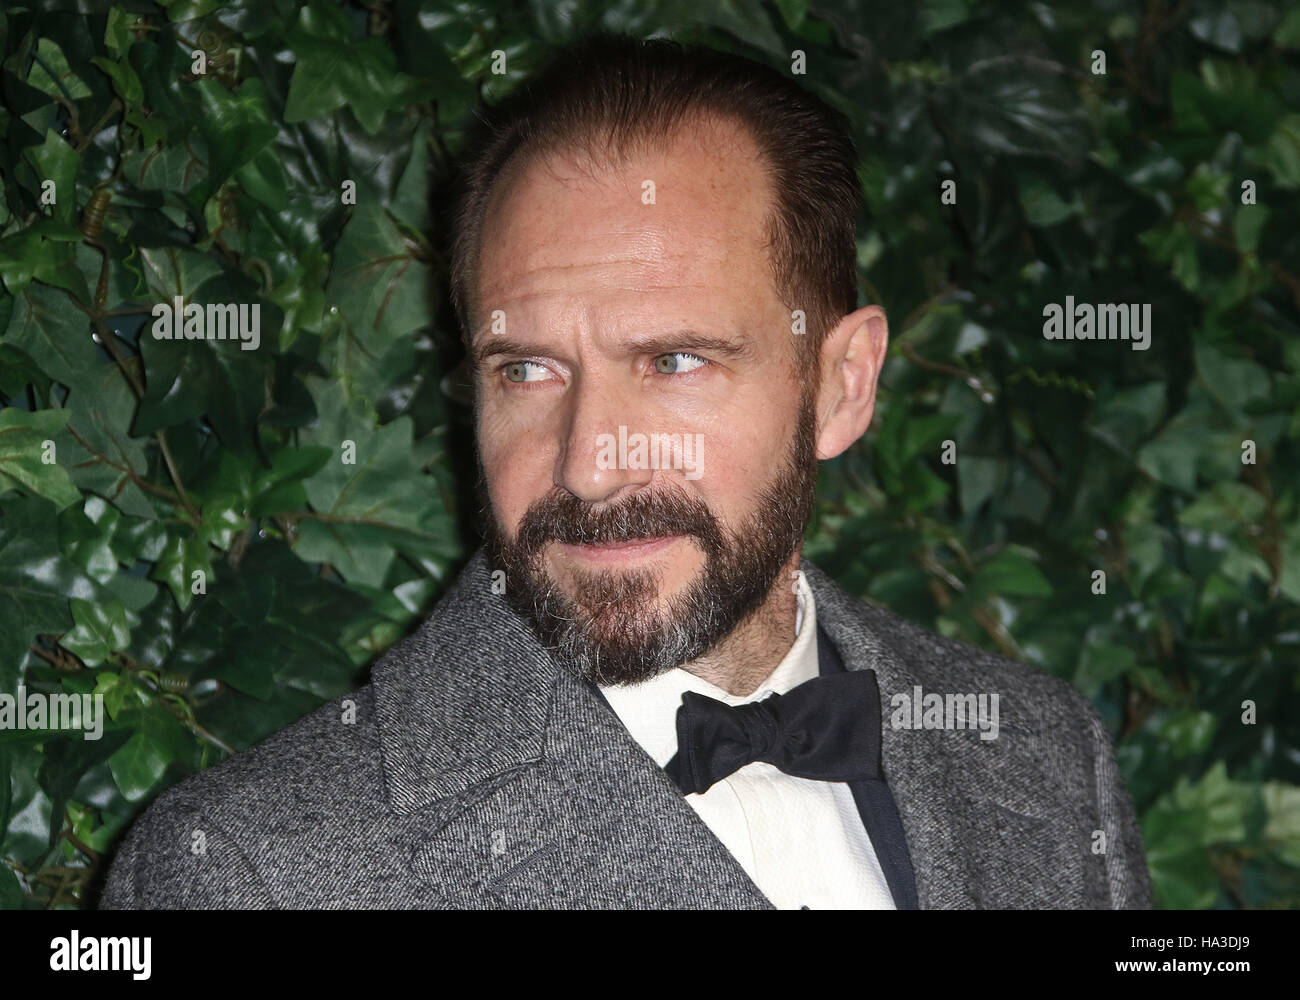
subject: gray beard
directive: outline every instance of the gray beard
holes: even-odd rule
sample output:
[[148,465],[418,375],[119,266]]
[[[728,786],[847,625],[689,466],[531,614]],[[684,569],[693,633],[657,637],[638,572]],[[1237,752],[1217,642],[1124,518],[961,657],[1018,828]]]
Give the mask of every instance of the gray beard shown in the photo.
[[[816,472],[813,408],[806,392],[788,461],[733,536],[729,535],[703,503],[674,489],[653,494],[643,491],[601,512],[559,488],[533,504],[522,518],[516,539],[509,538],[493,514],[486,517],[485,532],[491,565],[506,572],[506,599],[525,619],[559,663],[592,684],[638,684],[708,653],[766,603],[781,571],[800,542],[811,515]],[[574,593],[566,593],[545,568],[542,557],[547,542],[598,543],[677,534],[688,535],[704,556],[704,570],[660,612],[656,607],[662,576],[654,570],[576,572]]]

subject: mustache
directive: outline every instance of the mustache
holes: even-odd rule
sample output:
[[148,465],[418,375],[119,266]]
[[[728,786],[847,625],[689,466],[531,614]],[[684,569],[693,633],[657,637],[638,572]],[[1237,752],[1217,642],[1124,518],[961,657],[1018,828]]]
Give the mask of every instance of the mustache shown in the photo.
[[722,531],[718,521],[704,502],[674,489],[661,492],[636,492],[620,502],[597,507],[557,487],[529,507],[521,520],[515,546],[524,557],[534,555],[549,541],[571,544],[611,544],[676,535],[692,536],[700,540],[706,552],[718,551],[723,545]]

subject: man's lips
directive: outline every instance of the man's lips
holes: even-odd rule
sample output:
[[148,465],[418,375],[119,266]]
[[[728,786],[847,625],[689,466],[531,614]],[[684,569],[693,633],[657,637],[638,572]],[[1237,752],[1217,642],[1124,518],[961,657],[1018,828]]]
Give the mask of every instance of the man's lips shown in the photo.
[[623,542],[612,542],[596,544],[580,544],[558,543],[567,553],[583,559],[600,562],[616,562],[641,558],[656,554],[684,536],[678,535],[670,535],[651,538],[636,539]]

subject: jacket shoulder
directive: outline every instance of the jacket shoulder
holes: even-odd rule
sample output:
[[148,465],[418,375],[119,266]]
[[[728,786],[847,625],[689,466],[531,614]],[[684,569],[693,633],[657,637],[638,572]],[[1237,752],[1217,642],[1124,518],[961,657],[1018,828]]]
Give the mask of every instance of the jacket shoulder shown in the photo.
[[100,908],[273,908],[275,896],[260,877],[254,859],[258,846],[270,840],[296,837],[328,820],[337,823],[339,806],[369,811],[382,790],[377,736],[373,721],[373,693],[369,685],[319,708],[248,749],[181,781],[155,799],[133,823],[113,860],[99,902]]
[[[1140,830],[1133,805],[1117,766],[1110,734],[1092,702],[1067,681],[1022,662],[929,631],[886,609],[846,594],[824,573],[805,560],[804,569],[816,588],[817,616],[848,642],[859,645],[858,656],[883,665],[882,697],[887,704],[892,696],[919,683],[926,694],[996,694],[1000,703],[1000,725],[1017,733],[1008,745],[1052,774],[1073,776],[1065,792],[1072,801],[1060,803],[1063,811],[1085,804],[1089,837],[1100,831],[1105,833],[1104,897],[1114,908],[1151,908],[1152,894]],[[847,660],[856,651],[841,649]]]
[[1046,710],[1054,708],[1076,714],[1085,707],[1092,709],[1091,703],[1069,682],[1030,664],[930,631],[888,610],[864,601],[859,601],[863,616],[901,658],[918,673],[949,685],[961,685],[959,691],[975,690],[1000,691],[1024,700],[1033,708]]
[[1020,703],[1028,715],[1041,715],[1046,721],[1058,722],[1064,714],[1078,720],[1081,712],[1095,712],[1090,702],[1066,681],[1029,664],[930,631],[881,606],[846,593],[824,572],[805,560],[804,569],[816,590],[818,619],[840,633],[855,637],[872,655],[889,657],[924,688],[938,692],[995,692]]

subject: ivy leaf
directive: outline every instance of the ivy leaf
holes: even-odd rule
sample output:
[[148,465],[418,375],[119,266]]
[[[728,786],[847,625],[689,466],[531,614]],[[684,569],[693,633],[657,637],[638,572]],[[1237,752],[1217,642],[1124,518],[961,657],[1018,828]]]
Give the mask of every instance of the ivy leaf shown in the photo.
[[131,613],[116,600],[87,601],[73,598],[70,603],[75,626],[60,639],[60,644],[77,655],[90,667],[98,666],[113,652],[125,649],[130,643]]
[[108,765],[118,788],[127,801],[134,802],[143,799],[161,779],[171,760],[166,748],[147,732],[142,730],[132,735],[128,741],[109,758]]
[[134,39],[132,34],[131,27],[137,20],[136,16],[128,13],[123,7],[115,5],[109,8],[104,38],[105,45],[114,57],[120,57],[128,51]]
[[49,37],[42,37],[37,41],[36,52],[37,59],[33,60],[27,83],[52,97],[65,97],[75,100],[92,96],[91,90],[70,68],[68,60],[59,44]]
[[1260,158],[1279,186],[1291,191],[1300,188],[1300,114],[1289,114],[1280,121],[1267,143],[1265,150]]
[[[98,583],[105,584],[117,574],[118,560],[111,543],[112,538],[121,515],[103,500],[93,497],[88,499],[82,508],[72,507],[59,514],[59,532],[61,548],[65,555]],[[98,519],[92,519],[90,512],[95,513]]]
[[36,776],[43,759],[35,754],[23,753],[19,748],[0,745],[0,821],[0,845],[5,857],[14,859],[24,866],[34,865],[49,851],[52,802]]
[[1265,398],[1270,394],[1271,382],[1267,371],[1255,362],[1229,357],[1205,344],[1196,344],[1196,361],[1202,384],[1206,390],[1231,416],[1239,427],[1249,423],[1245,413],[1251,402]]
[[84,379],[79,390],[70,394],[64,412],[67,416],[67,430],[57,438],[60,456],[65,456],[72,480],[81,490],[97,494],[110,501],[125,514],[148,518],[154,516],[154,507],[138,482],[146,480],[148,464],[144,446],[140,440],[131,436],[129,430],[136,411],[137,400],[121,371],[114,363],[98,364]]
[[[10,407],[0,410],[0,491],[7,487],[18,486],[54,502],[58,508],[62,509],[79,500],[80,496],[67,471],[57,460],[57,445],[51,453],[45,443],[54,444],[53,437],[67,422],[67,411],[51,410],[28,412]],[[55,459],[47,464],[47,455]]]
[[239,168],[236,174],[240,187],[250,196],[276,212],[283,212],[288,204],[288,177],[274,147],[265,147]]
[[66,290],[84,304],[90,300],[85,278],[75,263],[75,250],[70,244],[82,240],[81,234],[71,226],[55,219],[41,219],[28,228],[0,239],[0,275],[11,294],[19,294],[34,280]]
[[1142,824],[1148,863],[1157,892],[1157,903],[1166,908],[1208,908],[1218,894],[1217,879],[1206,852],[1213,846],[1239,844],[1245,835],[1244,818],[1251,806],[1251,793],[1245,785],[1231,780],[1222,761],[1218,761],[1195,783],[1184,773],[1171,791],[1162,796],[1144,816]]
[[141,107],[144,97],[143,86],[136,72],[125,59],[116,61],[103,57],[92,58],[92,64],[104,71],[112,81],[114,88],[126,109],[133,110]]
[[1162,728],[1162,736],[1169,742],[1172,755],[1178,760],[1203,752],[1209,745],[1213,737],[1217,723],[1216,716],[1208,711],[1199,710],[1185,710],[1176,713],[1167,720]]
[[394,219],[418,232],[426,231],[430,222],[429,175],[429,144],[431,140],[431,124],[422,121],[412,138],[411,155],[388,207]]
[[223,550],[228,550],[235,534],[247,529],[247,523],[237,505],[227,502],[204,503],[201,513],[202,523],[198,533],[199,540]]
[[429,297],[430,277],[427,265],[417,260],[395,224],[380,205],[368,202],[358,205],[337,246],[326,294],[337,306],[357,346],[371,358],[381,357],[397,339],[428,324],[431,308]]
[[52,504],[40,497],[0,500],[0,689],[7,689],[11,672],[21,660],[29,644],[39,633],[65,633],[73,624],[68,604],[69,597],[93,601],[98,595],[93,581],[62,554],[58,537],[56,511]]
[[1145,437],[1157,426],[1165,405],[1166,386],[1161,382],[1152,382],[1141,385],[1119,389],[1108,387],[1098,393],[1094,418],[1088,431],[1124,455],[1130,455]]
[[1198,448],[1203,440],[1204,428],[1197,422],[1184,416],[1167,424],[1158,436],[1141,448],[1137,457],[1138,466],[1155,480],[1182,491],[1190,493],[1195,489]]
[[1023,185],[1019,197],[1027,219],[1033,226],[1044,227],[1053,226],[1079,213],[1083,209],[1078,200],[1068,203],[1063,200],[1049,184],[1041,180],[1033,180]]
[[51,383],[50,379],[25,352],[12,345],[0,344],[0,392],[11,397],[18,396],[26,386],[31,385],[39,398],[47,401]]
[[289,43],[296,59],[285,108],[285,121],[293,123],[328,114],[347,106],[370,135],[378,134],[385,112],[434,96],[431,84],[396,71],[396,59],[391,49],[375,38],[354,39],[345,10],[332,4],[312,0],[301,9],[297,26],[289,35]]
[[137,258],[132,268],[146,288],[140,296],[171,305],[174,297],[179,296],[189,303],[204,284],[222,273],[221,268],[211,257],[183,246],[168,244],[160,246],[139,246]]
[[[206,588],[216,583],[207,544],[196,534],[182,538],[170,538],[149,576],[167,585],[179,606],[185,611],[194,597],[194,586],[200,579]],[[194,573],[204,573],[196,579]]]
[[1300,788],[1280,782],[1268,782],[1262,786],[1261,793],[1267,812],[1267,819],[1263,836],[1270,842],[1278,846],[1283,857],[1292,865],[1300,866]]
[[110,670],[103,670],[98,673],[94,694],[103,697],[105,710],[111,720],[116,720],[125,706],[127,697],[133,693],[134,689],[129,673],[125,671],[116,673]]
[[1051,584],[1024,552],[1009,546],[981,565],[969,591],[973,598],[988,595],[1037,597],[1050,596],[1053,592]]
[[8,329],[4,335],[5,341],[22,350],[34,360],[46,374],[74,391],[93,385],[93,377],[101,366],[97,346],[93,341],[86,317],[69,300],[65,293],[40,283],[31,283],[17,294],[15,311]]
[[170,588],[177,603],[183,609],[188,609],[193,598],[192,587],[196,581],[193,574],[201,573],[205,587],[211,587],[215,581],[207,545],[194,534],[183,538],[175,537],[169,539],[157,561],[151,577],[165,584]]
[[193,85],[198,96],[201,115],[198,119],[198,127],[206,142],[208,153],[208,180],[204,190],[208,196],[215,194],[228,179],[250,162],[275,139],[278,131],[271,119],[264,85],[260,79],[251,78],[244,81],[233,94],[215,79],[201,79]]
[[47,130],[44,143],[39,146],[30,147],[23,153],[36,171],[40,181],[54,181],[53,186],[50,190],[56,201],[47,208],[53,218],[68,223],[74,221],[76,214],[76,178],[81,159],[70,144],[52,130]]
[[1237,207],[1233,222],[1233,228],[1238,248],[1244,253],[1254,253],[1258,249],[1261,235],[1269,218],[1269,208],[1259,205]]
[[[309,501],[322,518],[301,520],[296,550],[301,558],[334,564],[345,577],[370,586],[381,586],[396,547],[413,552],[432,553],[442,551],[450,527],[431,490],[427,489],[412,456],[412,424],[404,417],[373,430],[366,418],[347,405],[343,388],[338,382],[322,386],[313,378],[313,390],[320,415],[318,427],[302,434],[305,442],[332,449],[332,458],[304,484]],[[345,450],[345,441],[355,446]]]
[[1300,49],[1300,7],[1292,7],[1284,16],[1274,32],[1273,41],[1279,48]]
[[250,491],[249,514],[254,517],[270,517],[278,514],[302,509],[309,502],[302,481],[309,478],[322,468],[332,457],[331,449],[316,446],[278,451],[272,458],[272,468],[259,476]]
[[266,354],[283,317],[275,305],[259,301],[244,276],[221,273],[184,298],[199,305],[232,303],[247,307],[250,324],[255,317],[251,305],[258,305],[260,346],[255,350],[244,350],[246,342],[238,339],[214,340],[156,339],[151,331],[139,339],[147,375],[146,389],[132,432],[138,436],[203,416],[208,419],[226,447],[247,451],[256,449],[256,424],[265,400],[265,385],[270,364]]

